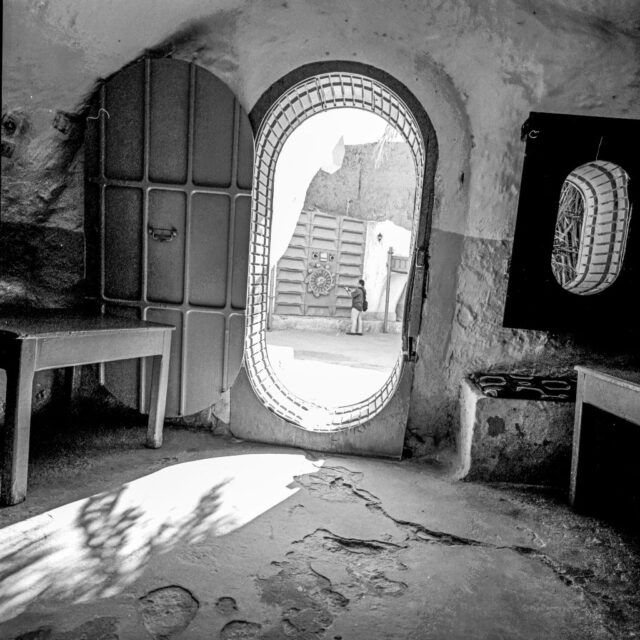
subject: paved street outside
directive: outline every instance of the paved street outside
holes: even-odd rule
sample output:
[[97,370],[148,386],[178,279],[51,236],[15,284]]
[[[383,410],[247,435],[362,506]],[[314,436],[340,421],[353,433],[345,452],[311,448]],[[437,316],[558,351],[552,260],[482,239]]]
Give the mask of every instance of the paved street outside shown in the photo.
[[328,406],[342,406],[366,399],[384,384],[397,360],[401,350],[401,338],[400,334],[366,333],[361,336],[354,336],[339,332],[320,332],[288,329],[268,331],[267,338],[269,358],[281,381],[295,394],[304,399]]

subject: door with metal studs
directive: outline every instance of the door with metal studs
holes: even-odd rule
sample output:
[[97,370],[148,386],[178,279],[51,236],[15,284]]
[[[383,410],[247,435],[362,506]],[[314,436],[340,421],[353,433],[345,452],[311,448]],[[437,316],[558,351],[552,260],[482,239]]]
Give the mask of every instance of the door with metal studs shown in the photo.
[[[86,124],[86,196],[88,244],[92,232],[99,247],[98,256],[88,256],[88,271],[92,271],[105,311],[177,326],[173,336],[166,416],[186,416],[208,408],[231,386],[239,369],[243,351],[253,163],[253,137],[248,117],[229,88],[211,73],[197,65],[174,59],[147,59],[128,66],[105,82]],[[144,362],[125,361],[104,366],[104,383],[120,400],[147,412],[150,371]]]

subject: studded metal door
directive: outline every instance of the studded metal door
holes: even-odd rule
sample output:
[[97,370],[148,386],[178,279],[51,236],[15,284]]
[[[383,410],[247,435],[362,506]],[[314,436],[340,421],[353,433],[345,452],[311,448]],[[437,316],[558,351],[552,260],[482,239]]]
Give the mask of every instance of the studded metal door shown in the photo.
[[[103,85],[99,102],[93,105],[87,133],[87,208],[93,208],[100,226],[94,232],[100,243],[99,276],[100,297],[107,311],[175,325],[177,329],[173,336],[167,405],[167,416],[190,415],[214,404],[235,379],[242,358],[250,224],[251,187],[253,166],[253,139],[249,120],[228,87],[209,72],[193,64],[173,59],[148,59],[126,67]],[[148,374],[146,365],[128,361],[107,366],[104,384],[122,400],[147,411]]]
[[362,220],[316,211],[302,210],[291,240],[283,256],[278,262],[275,295],[275,313],[285,315],[351,317],[351,297],[343,287],[348,286],[355,287],[362,276],[366,235],[366,225]]

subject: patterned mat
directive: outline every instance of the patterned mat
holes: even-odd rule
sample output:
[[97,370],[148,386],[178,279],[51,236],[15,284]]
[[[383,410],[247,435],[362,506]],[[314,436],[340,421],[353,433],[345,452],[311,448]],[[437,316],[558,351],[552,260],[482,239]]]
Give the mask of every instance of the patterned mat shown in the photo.
[[576,394],[576,377],[552,377],[498,373],[476,373],[469,377],[482,391],[487,396],[503,398],[522,399],[569,402],[574,402]]

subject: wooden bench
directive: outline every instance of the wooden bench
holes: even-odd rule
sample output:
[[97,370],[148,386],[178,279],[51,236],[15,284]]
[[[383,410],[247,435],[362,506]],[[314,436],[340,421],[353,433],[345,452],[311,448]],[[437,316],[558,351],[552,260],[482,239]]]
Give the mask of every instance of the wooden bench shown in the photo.
[[0,365],[7,373],[5,424],[2,434],[2,468],[0,492],[0,505],[13,505],[26,498],[33,377],[36,371],[133,358],[152,357],[151,400],[147,436],[147,446],[155,448],[161,447],[169,366],[171,334],[175,327],[120,317],[72,314],[59,310],[6,315],[0,316]]
[[588,404],[627,421],[640,426],[640,371],[635,371],[611,369],[598,369],[590,367],[576,366],[578,374],[573,438],[572,459],[570,482],[570,501],[573,506],[583,501],[586,496],[582,496],[582,477],[588,470],[584,469],[584,464],[580,456],[581,448],[584,444],[583,415],[583,405]]

